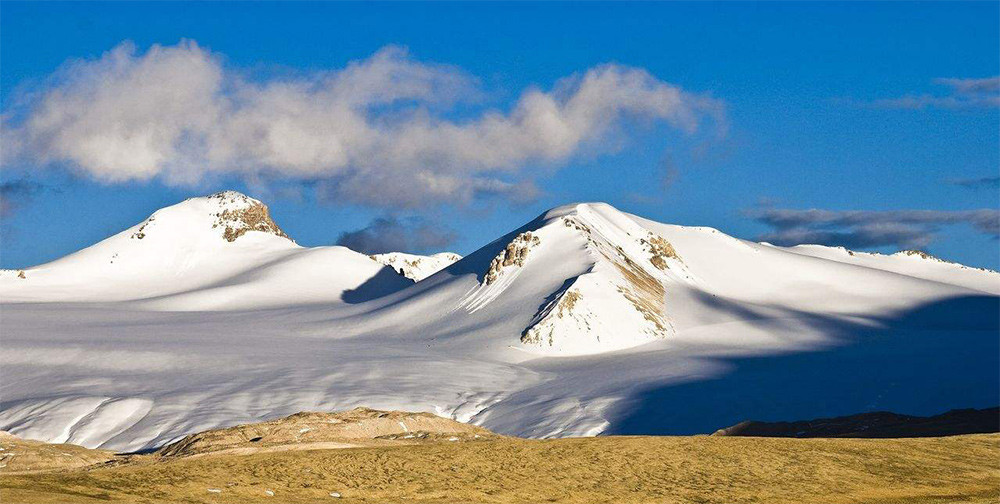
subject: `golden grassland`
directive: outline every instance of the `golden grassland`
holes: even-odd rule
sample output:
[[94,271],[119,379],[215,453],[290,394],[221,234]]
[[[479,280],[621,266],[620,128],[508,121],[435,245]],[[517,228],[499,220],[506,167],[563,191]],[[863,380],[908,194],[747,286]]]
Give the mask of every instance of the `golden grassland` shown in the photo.
[[267,452],[247,454],[218,453],[195,457],[138,456],[125,463],[31,474],[3,474],[0,478],[0,503],[244,503],[267,502],[296,503],[336,502],[351,503],[753,503],[1000,503],[1000,433],[949,437],[909,439],[805,439],[729,437],[608,437],[543,440],[530,440],[502,437],[394,446]]

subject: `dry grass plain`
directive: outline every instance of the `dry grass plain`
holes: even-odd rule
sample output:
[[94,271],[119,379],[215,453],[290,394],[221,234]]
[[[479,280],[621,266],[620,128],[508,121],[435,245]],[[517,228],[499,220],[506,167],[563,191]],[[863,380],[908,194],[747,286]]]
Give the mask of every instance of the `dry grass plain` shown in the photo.
[[698,436],[690,437],[607,437],[547,440],[497,438],[341,449],[300,450],[246,454],[222,453],[180,458],[146,455],[115,465],[31,474],[2,474],[0,484],[0,503],[254,503],[259,502],[304,503],[331,502],[354,503],[792,503],[1000,503],[1000,434],[982,434],[938,438],[902,439],[802,439]]

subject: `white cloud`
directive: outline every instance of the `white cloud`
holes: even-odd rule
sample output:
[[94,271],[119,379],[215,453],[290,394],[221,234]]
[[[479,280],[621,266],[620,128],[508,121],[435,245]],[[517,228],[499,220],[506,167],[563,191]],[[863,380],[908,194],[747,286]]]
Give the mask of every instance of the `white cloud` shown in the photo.
[[233,174],[323,181],[331,197],[375,206],[414,207],[449,200],[468,201],[480,194],[521,195],[534,189],[524,167],[532,163],[559,165],[584,152],[608,152],[622,147],[611,139],[626,119],[665,124],[690,133],[708,117],[721,124],[721,103],[708,97],[687,93],[637,68],[606,64],[556,82],[552,90],[526,89],[508,111],[474,106],[472,112],[455,110],[456,102],[471,102],[483,94],[476,79],[455,67],[414,61],[403,48],[386,47],[364,60],[353,62],[341,69],[260,80],[225,65],[224,58],[187,40],[175,46],[154,46],[144,53],[125,42],[96,60],[70,62],[15,110],[5,112],[4,164],[17,159],[43,164],[66,164],[98,180],[110,183],[158,178],[172,184],[193,183],[213,174]]

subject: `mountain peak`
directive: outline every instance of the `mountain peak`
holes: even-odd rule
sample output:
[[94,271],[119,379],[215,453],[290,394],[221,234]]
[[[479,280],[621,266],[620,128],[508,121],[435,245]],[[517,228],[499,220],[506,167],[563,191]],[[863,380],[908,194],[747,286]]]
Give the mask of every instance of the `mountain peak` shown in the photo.
[[487,248],[490,259],[482,257],[481,284],[469,292],[462,303],[469,312],[479,311],[499,298],[509,289],[518,290],[540,278],[548,278],[557,275],[561,280],[554,291],[546,293],[544,300],[521,333],[520,340],[525,349],[545,354],[569,355],[592,353],[627,348],[667,337],[675,331],[664,310],[665,283],[690,280],[690,275],[680,255],[666,239],[642,227],[634,219],[605,203],[575,203],[554,208]]
[[239,200],[247,200],[257,202],[259,203],[260,201],[250,197],[238,191],[232,190],[224,190],[212,194],[206,197],[210,198],[214,198],[222,200],[228,199]]
[[213,230],[221,231],[221,238],[231,243],[253,230],[291,240],[288,236],[271,218],[268,207],[260,201],[236,191],[228,190],[206,196],[190,198],[180,203],[158,210],[138,226],[137,230],[130,234],[131,239],[144,239],[149,233],[157,228],[156,220],[168,219],[182,221],[187,225],[200,226],[199,222],[209,222]]
[[576,202],[554,207],[542,214],[541,219],[545,221],[553,220],[562,217],[592,212],[604,213],[613,212],[620,212],[616,207],[604,202]]
[[270,216],[268,207],[261,202],[236,191],[224,191],[209,196],[209,199],[217,201],[222,209],[214,215],[218,218],[213,227],[217,226],[223,228],[223,238],[230,242],[232,242],[249,231],[259,231],[290,239],[286,233],[276,224]]

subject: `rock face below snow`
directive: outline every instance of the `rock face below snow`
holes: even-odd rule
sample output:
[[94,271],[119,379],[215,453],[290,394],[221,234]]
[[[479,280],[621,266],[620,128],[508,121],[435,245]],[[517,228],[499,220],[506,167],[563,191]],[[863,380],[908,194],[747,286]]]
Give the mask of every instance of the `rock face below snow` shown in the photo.
[[389,266],[399,274],[416,282],[428,277],[461,259],[460,255],[449,252],[444,252],[426,256],[396,252],[373,254],[368,257],[383,265]]

